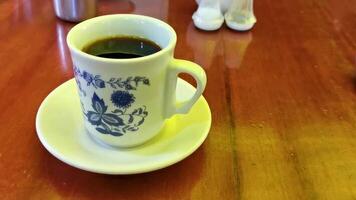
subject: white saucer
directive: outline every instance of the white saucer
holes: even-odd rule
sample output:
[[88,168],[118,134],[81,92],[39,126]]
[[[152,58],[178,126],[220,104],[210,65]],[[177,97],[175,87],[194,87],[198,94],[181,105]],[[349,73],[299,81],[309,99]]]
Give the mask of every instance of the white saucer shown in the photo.
[[[41,142],[49,152],[62,161],[72,166],[91,172],[107,174],[134,174],[147,172],[160,169],[169,166],[182,160],[194,152],[204,141],[208,134],[211,123],[211,113],[208,104],[202,96],[193,107],[189,113],[185,115],[176,115],[167,121],[161,133],[148,142],[138,147],[123,149],[118,149],[102,145],[93,140],[84,130],[79,98],[77,93],[74,79],[71,79],[58,87],[48,95],[42,103],[38,111],[36,118],[36,127],[38,136]],[[179,102],[189,98],[193,95],[195,88],[180,78],[177,85],[177,98]]]

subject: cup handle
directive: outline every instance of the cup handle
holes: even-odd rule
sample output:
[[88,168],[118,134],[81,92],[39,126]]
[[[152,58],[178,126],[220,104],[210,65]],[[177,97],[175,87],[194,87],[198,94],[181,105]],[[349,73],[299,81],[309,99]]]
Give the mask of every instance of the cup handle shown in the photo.
[[[184,60],[178,59],[172,59],[169,65],[169,69],[167,75],[166,93],[165,110],[165,117],[168,118],[175,114],[186,114],[191,108],[199,98],[202,94],[205,88],[207,79],[205,72],[202,67],[192,62]],[[197,89],[195,93],[191,99],[176,105],[176,87],[179,73],[186,73],[192,76],[195,80],[197,84]]]

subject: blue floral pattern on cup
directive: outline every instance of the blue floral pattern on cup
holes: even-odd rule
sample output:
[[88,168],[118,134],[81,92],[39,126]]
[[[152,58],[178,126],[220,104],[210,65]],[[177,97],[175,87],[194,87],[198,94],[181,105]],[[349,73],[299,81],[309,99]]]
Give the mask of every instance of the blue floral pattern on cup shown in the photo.
[[92,86],[96,89],[101,88],[105,88],[108,86],[114,89],[118,89],[121,88],[127,90],[136,90],[139,85],[141,84],[146,85],[150,85],[150,83],[149,79],[145,77],[139,76],[132,77],[132,76],[125,78],[127,79],[119,78],[112,78],[107,81],[103,80],[100,75],[94,75],[86,71],[80,71],[78,67],[74,67],[74,73],[75,77],[79,77],[83,78],[86,82],[88,86]]
[[107,87],[115,88],[110,97],[111,102],[117,108],[111,111],[108,111],[108,107],[102,97],[101,99],[95,91],[91,99],[91,105],[92,109],[88,111],[83,111],[89,123],[95,126],[97,131],[103,134],[107,134],[115,136],[121,136],[129,131],[133,132],[139,130],[139,126],[143,124],[148,114],[146,110],[146,105],[135,109],[130,112],[129,110],[136,99],[134,95],[129,91],[136,90],[140,84],[149,86],[150,82],[146,77],[137,76],[135,77],[129,77],[125,79],[121,78],[112,78],[108,81],[103,80],[100,75],[94,75],[88,72],[84,71],[81,72],[79,68],[74,67],[74,74],[80,93],[84,96],[86,96],[86,92],[82,88],[79,78],[82,78],[87,84],[87,86],[93,86],[96,90]]

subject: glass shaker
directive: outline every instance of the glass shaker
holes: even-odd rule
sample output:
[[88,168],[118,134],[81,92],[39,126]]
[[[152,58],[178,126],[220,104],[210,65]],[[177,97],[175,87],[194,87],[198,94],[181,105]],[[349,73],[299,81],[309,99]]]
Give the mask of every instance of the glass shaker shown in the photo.
[[253,0],[233,0],[231,5],[225,15],[225,19],[227,26],[233,29],[241,31],[245,31],[251,29],[256,22],[256,19],[253,10]]

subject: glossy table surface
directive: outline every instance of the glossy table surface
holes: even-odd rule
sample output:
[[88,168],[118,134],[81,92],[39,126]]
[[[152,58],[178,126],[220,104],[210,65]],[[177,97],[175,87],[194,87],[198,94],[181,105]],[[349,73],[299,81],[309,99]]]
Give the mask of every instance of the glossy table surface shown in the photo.
[[134,13],[148,15],[164,20],[173,26],[179,36],[174,57],[191,60],[203,66],[208,76],[208,84],[204,94],[212,110],[213,123],[209,136],[200,148],[188,158],[172,166],[158,171],[137,175],[115,176],[95,174],[76,169],[58,160],[46,151],[37,138],[35,127],[35,116],[40,103],[50,91],[73,76],[71,60],[65,41],[66,34],[73,24],[61,21],[54,16],[51,0],[1,0],[0,5],[0,138],[0,199],[225,199],[356,199],[356,3],[351,0],[340,1],[334,0],[255,1],[255,13],[258,21],[253,30],[243,33],[234,32],[223,26],[219,31],[208,33],[195,29],[190,18],[196,7],[194,0],[184,1],[174,0],[99,0],[99,14],[120,13]]

